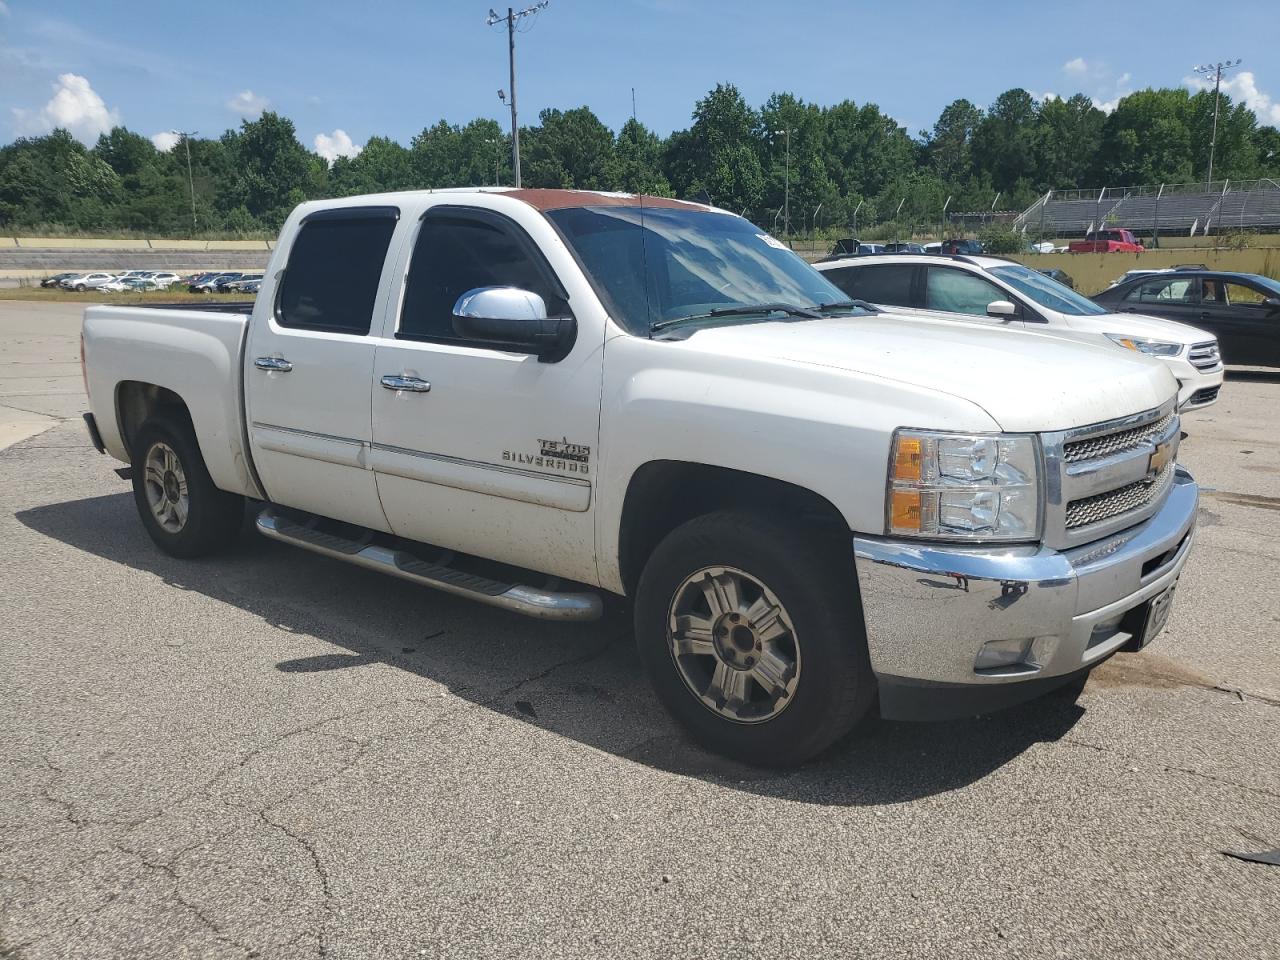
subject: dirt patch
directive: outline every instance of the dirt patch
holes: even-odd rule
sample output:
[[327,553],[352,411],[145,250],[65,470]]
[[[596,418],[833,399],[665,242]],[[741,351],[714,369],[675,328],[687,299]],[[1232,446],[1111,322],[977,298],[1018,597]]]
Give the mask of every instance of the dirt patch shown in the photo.
[[1210,689],[1217,687],[1217,681],[1207,676],[1192,670],[1168,658],[1153,653],[1129,654],[1120,653],[1115,655],[1092,671],[1089,683],[1100,687],[1137,686],[1161,689],[1167,689],[1179,686],[1194,686]]

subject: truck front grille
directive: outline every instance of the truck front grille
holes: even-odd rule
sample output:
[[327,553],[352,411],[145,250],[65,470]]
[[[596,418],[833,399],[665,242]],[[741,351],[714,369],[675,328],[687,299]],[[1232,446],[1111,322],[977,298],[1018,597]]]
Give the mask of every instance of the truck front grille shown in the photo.
[[1221,365],[1221,359],[1219,346],[1216,340],[1192,345],[1188,356],[1189,362],[1199,370],[1206,371],[1215,369]]
[[1157,475],[1137,481],[1107,492],[1069,502],[1066,509],[1066,529],[1070,530],[1101,522],[1139,509],[1159,499],[1168,488],[1172,480],[1175,466],[1171,461]]
[[1161,508],[1174,484],[1181,425],[1173,398],[1160,407],[1130,416],[1042,435],[1046,476],[1044,543],[1058,550],[1086,544],[1145,521]]
[[1102,458],[1140,448],[1153,438],[1164,436],[1174,417],[1174,413],[1169,413],[1155,422],[1134,428],[1077,441],[1067,442],[1063,448],[1063,460],[1068,463],[1073,463]]

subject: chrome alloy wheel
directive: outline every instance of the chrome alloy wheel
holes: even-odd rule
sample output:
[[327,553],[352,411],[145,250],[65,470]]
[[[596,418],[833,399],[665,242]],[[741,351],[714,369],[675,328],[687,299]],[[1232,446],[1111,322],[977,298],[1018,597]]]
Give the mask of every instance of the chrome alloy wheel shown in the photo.
[[176,534],[184,528],[189,512],[188,487],[182,465],[175,451],[167,443],[157,442],[149,448],[145,461],[144,487],[148,503],[159,525],[167,532]]
[[688,688],[706,706],[724,719],[744,723],[768,721],[782,712],[793,699],[800,674],[801,660],[798,636],[786,610],[769,588],[751,575],[730,567],[705,567],[688,576],[675,591],[668,613],[668,639],[674,663]]

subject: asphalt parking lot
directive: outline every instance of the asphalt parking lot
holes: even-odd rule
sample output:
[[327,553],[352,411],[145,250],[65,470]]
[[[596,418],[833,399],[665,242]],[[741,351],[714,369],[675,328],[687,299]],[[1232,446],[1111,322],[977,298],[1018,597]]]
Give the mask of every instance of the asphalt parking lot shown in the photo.
[[185,563],[161,555],[142,532],[127,485],[89,445],[79,420],[78,306],[0,303],[0,549],[0,958],[348,957],[1232,957],[1280,957],[1280,869],[1224,856],[1280,846],[1280,376],[1233,375],[1215,408],[1185,416],[1182,459],[1204,485],[1199,534],[1168,629],[1147,653],[1118,656],[1097,671],[1077,705],[1053,698],[987,718],[943,725],[868,723],[824,759],[784,774],[731,765],[693,748],[661,713],[641,674],[625,617],[569,627],[535,623],[246,535],[231,556]]

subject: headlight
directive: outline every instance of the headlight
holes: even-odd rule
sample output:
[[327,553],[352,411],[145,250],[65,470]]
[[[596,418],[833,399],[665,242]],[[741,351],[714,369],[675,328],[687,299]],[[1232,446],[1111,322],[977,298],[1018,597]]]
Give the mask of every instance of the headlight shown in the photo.
[[955,435],[900,429],[894,435],[888,482],[886,534],[924,538],[974,540],[1030,540],[1038,538],[1040,501],[1038,442],[1034,435]]
[[1150,355],[1162,357],[1170,357],[1177,356],[1183,348],[1182,344],[1173,343],[1109,333],[1105,335],[1115,343],[1123,347]]

